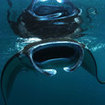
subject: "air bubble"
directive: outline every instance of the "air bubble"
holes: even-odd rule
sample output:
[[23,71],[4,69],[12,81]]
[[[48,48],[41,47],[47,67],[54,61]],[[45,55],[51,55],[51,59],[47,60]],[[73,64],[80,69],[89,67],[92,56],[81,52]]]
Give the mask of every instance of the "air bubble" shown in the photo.
[[89,16],[93,16],[97,15],[97,9],[95,8],[89,8],[88,7],[87,12]]

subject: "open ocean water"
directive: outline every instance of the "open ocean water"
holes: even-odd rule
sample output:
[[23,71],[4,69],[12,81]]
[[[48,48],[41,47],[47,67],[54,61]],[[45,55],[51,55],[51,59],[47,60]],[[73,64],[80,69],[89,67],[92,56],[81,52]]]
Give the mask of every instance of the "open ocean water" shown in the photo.
[[[96,79],[96,78],[91,75],[87,71],[80,67],[80,68],[71,73],[68,73],[62,72],[62,75],[58,75],[54,77],[50,78],[51,77],[46,77],[43,75],[37,75],[33,72],[32,71],[24,72],[19,73],[15,81],[14,82],[12,90],[8,100],[8,105],[105,105],[105,85],[99,84]],[[91,26],[86,32],[86,36],[83,37],[79,39],[82,42],[90,49],[94,56],[96,60],[98,67],[100,78],[102,77],[103,80],[105,80],[105,0],[71,0],[78,8],[82,8],[84,17],[85,17],[87,8],[92,8],[92,13],[90,9],[90,15],[92,19]],[[9,59],[11,57],[23,48],[29,41],[29,40],[25,39],[20,38],[20,37],[15,35],[8,24],[6,14],[7,14],[7,10],[9,7],[6,0],[0,0],[0,52],[0,76],[4,66]],[[15,5],[15,9],[19,8],[26,3],[26,7],[30,0],[13,0],[13,1]],[[4,105],[4,101],[0,90],[0,105]],[[14,12],[15,15],[19,13],[20,12]],[[32,39],[30,41],[34,41],[36,40]],[[28,68],[23,68],[26,69]]]

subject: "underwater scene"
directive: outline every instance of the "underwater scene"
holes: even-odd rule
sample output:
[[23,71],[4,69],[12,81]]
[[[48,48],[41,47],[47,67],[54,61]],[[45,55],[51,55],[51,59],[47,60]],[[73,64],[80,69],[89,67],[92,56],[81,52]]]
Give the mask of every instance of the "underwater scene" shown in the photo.
[[105,105],[105,42],[105,12],[104,14],[105,6],[105,0],[42,0],[0,0],[0,55],[0,105]]

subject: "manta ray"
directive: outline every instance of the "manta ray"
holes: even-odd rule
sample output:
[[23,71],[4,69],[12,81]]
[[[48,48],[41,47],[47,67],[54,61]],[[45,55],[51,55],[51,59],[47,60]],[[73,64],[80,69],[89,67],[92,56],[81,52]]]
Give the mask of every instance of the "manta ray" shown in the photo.
[[[28,68],[28,70],[30,70],[41,73],[42,74],[49,77],[55,76],[58,74],[57,69],[53,68],[53,66],[50,68],[43,68],[43,65],[49,62],[51,63],[54,62],[61,61],[60,65],[64,65],[65,66],[61,68],[66,72],[72,72],[76,70],[80,67],[82,67],[92,75],[96,78],[99,83],[104,84],[105,82],[100,80],[98,76],[97,68],[97,64],[94,56],[90,50],[80,41],[79,42],[79,37],[82,37],[83,35],[78,33],[79,31],[80,33],[82,29],[80,27],[81,21],[80,17],[82,12],[82,10],[76,7],[68,0],[62,0],[62,3],[58,3],[57,5],[52,5],[48,2],[51,1],[57,3],[57,0],[47,0],[47,2],[38,2],[38,0],[33,0],[32,2],[27,9],[26,8],[18,18],[16,22],[9,19],[11,14],[9,10],[8,9],[7,16],[8,22],[10,25],[15,34],[16,34],[24,38],[37,37],[41,39],[41,41],[32,43],[24,47],[24,49],[16,54],[11,58],[8,61],[4,67],[2,71],[1,80],[1,88],[3,97],[5,104],[6,105],[7,105],[8,97],[12,88],[13,83],[19,72],[22,72],[24,67]],[[12,7],[12,1],[8,0],[8,4]],[[78,38],[78,41],[74,39]],[[64,4],[64,6],[61,5]]]

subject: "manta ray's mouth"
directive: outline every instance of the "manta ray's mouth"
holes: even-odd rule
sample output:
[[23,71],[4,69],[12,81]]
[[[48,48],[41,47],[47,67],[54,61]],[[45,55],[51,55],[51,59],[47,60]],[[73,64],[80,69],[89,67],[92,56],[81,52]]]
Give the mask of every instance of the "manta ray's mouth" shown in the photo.
[[[60,58],[67,59],[65,58],[69,59],[67,58],[71,59],[75,58],[75,54],[76,56],[75,52],[76,53],[74,49],[68,46],[48,46],[50,47],[40,49],[39,51],[34,52],[33,57],[35,61],[39,62],[43,62],[49,60],[58,59]],[[77,58],[78,60],[78,57]]]
[[[70,42],[52,42],[50,43],[45,43],[41,45],[39,45],[33,48],[31,54],[31,60],[33,64],[36,69],[41,69],[40,66],[41,65],[47,62],[57,61],[61,61],[63,62],[67,61],[69,62],[69,66],[68,67],[64,67],[63,70],[67,72],[72,71],[76,69],[81,65],[83,60],[84,52],[82,48],[79,44]],[[48,72],[49,70],[50,72],[54,70],[52,69],[47,69]],[[42,70],[42,71],[46,71],[47,70]]]

